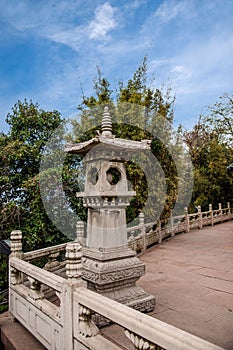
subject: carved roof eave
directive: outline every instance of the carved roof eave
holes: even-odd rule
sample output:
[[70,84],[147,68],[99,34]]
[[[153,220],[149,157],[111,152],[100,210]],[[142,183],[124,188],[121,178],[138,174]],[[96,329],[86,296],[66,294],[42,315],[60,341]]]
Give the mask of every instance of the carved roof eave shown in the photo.
[[139,150],[150,150],[151,148],[151,140],[134,141],[130,140],[123,139],[117,138],[111,138],[103,137],[99,136],[101,137],[96,137],[89,140],[89,141],[73,144],[71,143],[67,144],[64,151],[68,153],[78,154],[79,153],[85,153],[96,146],[96,145],[100,144],[108,146],[108,149],[117,149],[122,150],[124,149],[128,151],[136,152]]

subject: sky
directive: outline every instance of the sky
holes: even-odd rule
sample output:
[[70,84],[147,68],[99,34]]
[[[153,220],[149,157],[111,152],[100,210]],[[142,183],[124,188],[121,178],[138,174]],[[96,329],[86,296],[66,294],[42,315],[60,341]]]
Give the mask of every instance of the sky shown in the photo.
[[175,124],[182,123],[188,130],[197,122],[199,115],[206,113],[208,105],[213,105],[224,93],[233,94],[233,22],[232,18],[233,8],[233,0],[112,0],[106,1],[92,0],[0,0],[0,131],[7,131],[5,119],[13,106],[18,100],[30,99],[34,102],[38,102],[41,108],[47,110],[59,110],[64,118],[77,113],[77,106],[82,102],[82,95],[89,96],[93,93],[93,81],[97,74],[97,65],[111,84],[111,88],[115,90],[119,81],[128,81],[142,61],[144,56],[148,56],[148,83],[151,87],[165,89],[170,86],[176,98],[175,107]]

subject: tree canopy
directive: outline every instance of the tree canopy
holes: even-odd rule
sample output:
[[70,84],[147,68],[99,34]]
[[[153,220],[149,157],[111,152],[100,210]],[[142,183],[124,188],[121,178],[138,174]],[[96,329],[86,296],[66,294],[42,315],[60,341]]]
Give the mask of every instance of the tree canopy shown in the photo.
[[47,112],[41,109],[38,104],[35,104],[31,101],[24,100],[23,102],[19,101],[12,107],[12,112],[8,114],[6,120],[10,127],[8,134],[0,134],[0,155],[1,165],[0,176],[1,190],[0,217],[2,237],[7,238],[12,229],[22,229],[24,233],[24,248],[28,250],[48,245],[50,243],[56,243],[61,235],[46,215],[40,195],[39,184],[39,172],[41,156],[47,141],[55,128],[59,126],[62,122],[61,114],[57,111]]
[[233,179],[232,174],[228,171],[228,167],[233,161],[233,150],[232,146],[233,136],[233,98],[225,94],[213,106],[209,106],[207,115],[201,116],[191,131],[184,132],[184,138],[190,150],[191,155],[194,168],[194,186],[191,205],[192,207],[200,205],[207,209],[209,203],[216,207],[220,201],[225,204],[232,201],[233,195]]

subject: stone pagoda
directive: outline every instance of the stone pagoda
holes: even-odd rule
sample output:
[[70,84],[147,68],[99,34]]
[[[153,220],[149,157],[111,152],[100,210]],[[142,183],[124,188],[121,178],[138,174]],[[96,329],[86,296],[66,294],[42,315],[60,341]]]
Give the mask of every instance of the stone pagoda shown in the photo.
[[136,257],[136,253],[128,248],[126,220],[126,208],[129,204],[130,200],[137,193],[129,190],[124,162],[129,159],[130,154],[146,150],[150,150],[150,141],[144,140],[140,142],[117,138],[112,133],[112,126],[111,117],[107,106],[105,107],[103,115],[101,132],[97,132],[96,136],[88,141],[80,143],[67,145],[65,151],[71,154],[83,154],[86,167],[85,185],[84,192],[78,192],[76,197],[82,197],[84,206],[88,208],[87,230],[85,244],[83,247],[83,273],[82,278],[87,281],[88,288],[95,291],[100,294],[106,296],[140,311],[147,312],[152,311],[155,306],[155,297],[146,293],[143,289],[136,285],[136,281],[145,273],[145,265]]

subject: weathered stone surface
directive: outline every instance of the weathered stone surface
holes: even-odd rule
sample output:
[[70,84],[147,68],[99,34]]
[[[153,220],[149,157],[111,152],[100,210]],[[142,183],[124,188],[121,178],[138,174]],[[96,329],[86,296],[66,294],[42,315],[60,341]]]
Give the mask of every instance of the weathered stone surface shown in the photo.
[[[69,153],[81,153],[85,154],[83,161],[86,167],[85,191],[77,193],[77,197],[82,197],[84,206],[88,208],[87,236],[83,253],[83,270],[82,277],[87,283],[88,288],[101,294],[141,311],[150,311],[154,309],[155,303],[155,298],[136,285],[136,281],[145,273],[145,265],[136,257],[134,252],[128,249],[127,231],[126,224],[126,208],[129,204],[130,198],[137,193],[134,191],[129,191],[124,161],[130,158],[130,153],[142,150],[150,150],[150,143],[147,139],[140,142],[114,138],[112,134],[112,127],[111,118],[107,106],[104,111],[102,126],[102,133],[89,141],[75,145],[67,145],[65,151]],[[98,324],[103,324],[105,320],[99,319]]]

